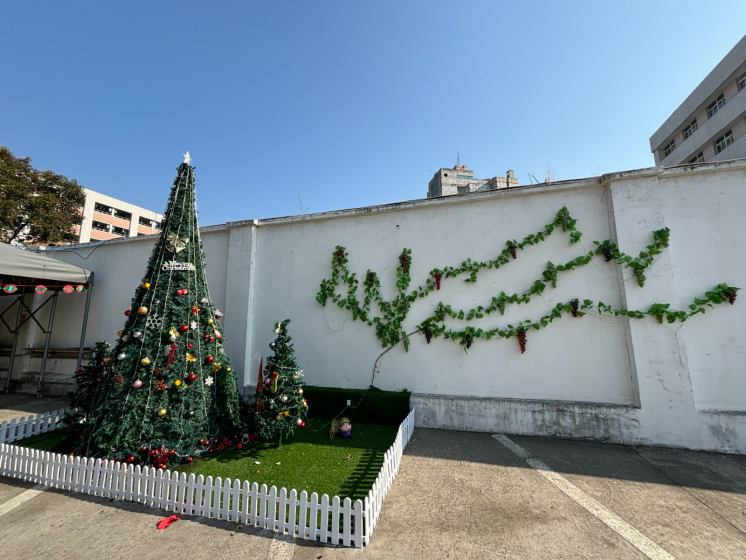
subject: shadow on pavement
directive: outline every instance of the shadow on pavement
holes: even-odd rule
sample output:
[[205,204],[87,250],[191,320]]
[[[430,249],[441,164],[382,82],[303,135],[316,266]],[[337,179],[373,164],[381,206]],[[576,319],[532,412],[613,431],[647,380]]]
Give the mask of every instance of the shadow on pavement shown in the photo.
[[[646,483],[682,486],[724,492],[746,494],[746,456],[664,448],[621,445],[552,438],[520,436],[507,436],[513,441],[557,472]],[[435,429],[417,428],[405,452],[406,455],[457,461],[477,461],[490,464],[531,469],[528,464],[486,433],[460,432]]]

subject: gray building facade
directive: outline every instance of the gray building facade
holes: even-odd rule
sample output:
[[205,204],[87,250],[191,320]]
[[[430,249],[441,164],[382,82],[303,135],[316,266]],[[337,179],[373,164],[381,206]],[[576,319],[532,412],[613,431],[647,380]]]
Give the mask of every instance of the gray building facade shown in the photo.
[[746,36],[745,35],[716,66],[650,138],[650,145],[657,166],[667,167],[704,162],[729,160],[746,157],[746,90]]

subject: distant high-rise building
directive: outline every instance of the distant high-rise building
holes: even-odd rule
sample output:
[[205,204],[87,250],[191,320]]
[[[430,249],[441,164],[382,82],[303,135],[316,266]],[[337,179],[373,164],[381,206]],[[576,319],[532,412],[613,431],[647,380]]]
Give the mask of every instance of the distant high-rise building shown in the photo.
[[82,216],[81,224],[73,227],[79,235],[78,243],[83,243],[113,239],[120,237],[133,237],[151,234],[159,232],[163,216],[157,213],[102,194],[88,189],[84,189],[86,196],[85,206],[81,208]]
[[746,35],[735,46],[716,66],[650,138],[650,146],[657,165],[668,167],[685,164],[742,158],[746,157],[746,74]]
[[483,179],[475,178],[473,172],[464,165],[457,164],[454,168],[441,168],[434,175],[429,184],[427,198],[474,192],[507,188],[520,185],[512,170],[507,171],[506,177],[493,177],[489,179]]

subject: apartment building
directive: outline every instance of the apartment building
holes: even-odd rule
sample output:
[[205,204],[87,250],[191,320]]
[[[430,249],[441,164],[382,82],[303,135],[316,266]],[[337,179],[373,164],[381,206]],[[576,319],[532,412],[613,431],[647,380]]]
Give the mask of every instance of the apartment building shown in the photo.
[[82,220],[80,225],[74,227],[79,236],[78,242],[83,243],[107,240],[122,237],[135,237],[159,232],[163,216],[157,213],[102,194],[88,189],[84,189],[86,196],[85,204],[82,209]]
[[650,146],[654,156],[656,165],[665,167],[702,162],[719,161],[746,157],[746,36],[744,36],[650,138]]
[[520,182],[516,179],[513,170],[508,170],[505,177],[493,177],[489,179],[474,178],[474,172],[470,170],[464,165],[458,164],[452,168],[442,168],[437,171],[429,183],[427,198],[431,198],[471,192],[499,189],[518,186]]

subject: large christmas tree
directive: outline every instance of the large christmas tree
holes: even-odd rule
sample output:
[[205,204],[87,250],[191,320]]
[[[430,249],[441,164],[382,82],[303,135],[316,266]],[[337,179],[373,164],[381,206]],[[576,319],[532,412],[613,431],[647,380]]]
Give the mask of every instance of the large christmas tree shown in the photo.
[[280,446],[283,439],[292,436],[296,427],[305,427],[308,410],[308,405],[303,395],[303,375],[297,364],[287,326],[290,319],[275,323],[274,333],[278,336],[269,344],[275,355],[268,359],[262,378],[258,379],[256,410],[256,425],[260,435],[266,439],[277,439]]
[[140,286],[136,290],[125,324],[111,359],[105,366],[98,394],[90,405],[75,452],[81,455],[112,458],[162,467],[192,458],[218,446],[224,446],[223,438],[237,431],[240,414],[236,378],[223,348],[224,338],[218,322],[221,315],[214,307],[209,294],[196,212],[194,172],[187,153],[183,164],[179,165],[164,217],[161,234],[155,245]]

